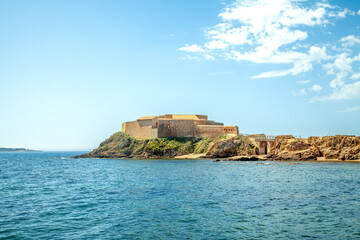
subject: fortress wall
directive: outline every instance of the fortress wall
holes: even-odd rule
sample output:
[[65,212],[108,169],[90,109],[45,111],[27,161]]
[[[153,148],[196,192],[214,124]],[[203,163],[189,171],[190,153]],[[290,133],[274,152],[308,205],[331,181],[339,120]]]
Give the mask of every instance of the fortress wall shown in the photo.
[[151,138],[152,128],[151,124],[150,126],[148,126],[140,127],[138,121],[133,121],[131,122],[127,122],[123,124],[123,126],[122,131],[128,134],[137,139],[146,139]]
[[206,120],[209,118],[205,115],[201,115],[191,114],[190,115],[186,114],[167,114],[159,116],[159,118],[164,119],[184,120]]
[[196,136],[197,138],[201,138],[212,137],[210,138],[216,137],[220,135],[225,135],[223,126],[217,125],[199,125],[197,127],[197,131]]
[[197,120],[197,117],[194,115],[187,115],[173,114],[172,117],[172,119],[177,120]]
[[194,115],[197,116],[199,119],[208,120],[208,116],[206,115]]
[[204,120],[196,120],[193,122],[197,125],[207,125],[206,122],[208,121]]
[[125,133],[126,131],[126,122],[125,122],[123,123],[122,124],[122,130],[121,131]]
[[225,134],[232,134],[239,135],[239,131],[237,126],[225,126],[223,127],[224,129]]
[[196,136],[196,126],[193,120],[177,120],[169,119],[167,120],[163,119],[159,119],[158,124],[158,137],[192,137]]
[[140,127],[148,126],[152,126],[152,119],[146,119],[144,120],[137,120],[138,123]]
[[223,126],[223,123],[215,122],[215,121],[200,119],[202,120],[196,120],[194,121],[196,125],[219,125]]
[[138,139],[143,139],[169,137],[196,137],[200,138],[207,137],[216,137],[220,135],[228,134],[239,135],[238,126],[223,126],[223,123],[208,120],[206,115],[177,115],[168,114],[157,117],[153,116],[140,118],[136,121],[122,123],[122,131]]
[[159,118],[173,119],[172,118],[172,114],[167,114],[159,116]]
[[156,128],[152,128],[151,131],[151,138],[158,138],[158,129]]
[[225,124],[217,122],[211,120],[207,120],[205,124],[202,125],[219,125],[223,126]]
[[152,127],[153,129],[158,127],[158,117],[154,118],[152,120]]

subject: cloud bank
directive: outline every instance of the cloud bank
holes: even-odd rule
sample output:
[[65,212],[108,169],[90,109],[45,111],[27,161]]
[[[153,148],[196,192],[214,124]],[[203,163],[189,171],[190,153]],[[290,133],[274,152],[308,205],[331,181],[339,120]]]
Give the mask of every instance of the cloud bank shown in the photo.
[[[201,45],[191,44],[178,49],[194,55],[198,58],[213,60],[217,58],[242,62],[250,62],[258,64],[269,64],[289,66],[283,69],[265,72],[261,72],[252,78],[266,78],[290,76],[295,76],[312,71],[315,64],[320,66],[331,79],[327,87],[331,89],[331,95],[315,99],[319,101],[336,100],[344,100],[360,98],[360,73],[355,71],[353,65],[360,60],[360,55],[353,51],[354,46],[360,45],[360,38],[354,35],[344,36],[339,39],[337,45],[325,42],[321,43],[304,44],[304,40],[310,40],[309,30],[323,29],[341,19],[359,14],[358,12],[332,5],[326,1],[286,0],[238,0],[224,9],[219,15],[220,22],[216,25],[205,30],[207,41]],[[310,89],[318,94],[324,87],[317,84]]]

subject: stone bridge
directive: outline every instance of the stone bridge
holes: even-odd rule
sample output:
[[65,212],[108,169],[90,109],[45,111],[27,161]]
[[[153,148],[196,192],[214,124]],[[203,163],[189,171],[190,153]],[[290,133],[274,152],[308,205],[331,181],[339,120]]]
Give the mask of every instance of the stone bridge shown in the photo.
[[256,134],[252,134],[254,135],[248,135],[248,136],[252,141],[255,144],[259,147],[259,154],[262,155],[267,154],[270,149],[274,146],[276,136],[274,135]]

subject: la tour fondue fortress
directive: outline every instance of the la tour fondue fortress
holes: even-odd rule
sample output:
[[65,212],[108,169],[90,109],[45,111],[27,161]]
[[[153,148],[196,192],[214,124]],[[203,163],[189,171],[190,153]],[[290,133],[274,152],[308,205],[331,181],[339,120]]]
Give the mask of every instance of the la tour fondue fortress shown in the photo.
[[216,122],[208,119],[207,115],[185,115],[165,114],[167,115],[142,117],[134,121],[126,122],[122,124],[122,132],[126,133],[138,139],[162,138],[171,137],[194,137],[199,138],[212,137],[216,137],[220,135],[239,135],[239,131],[237,126],[226,126],[222,123]]

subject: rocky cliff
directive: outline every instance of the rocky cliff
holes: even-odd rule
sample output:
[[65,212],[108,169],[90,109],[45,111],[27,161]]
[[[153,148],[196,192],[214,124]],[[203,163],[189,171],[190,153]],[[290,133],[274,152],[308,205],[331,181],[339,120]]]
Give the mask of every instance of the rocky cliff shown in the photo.
[[338,135],[334,136],[318,137],[310,137],[306,139],[297,139],[290,135],[283,135],[281,136],[277,136],[274,143],[270,149],[269,153],[267,156],[268,159],[279,160],[315,160],[319,157],[323,157],[326,159],[353,160],[360,160],[360,137],[352,136]]
[[199,139],[193,138],[158,138],[154,139],[138,140],[122,132],[117,132],[100,144],[100,146],[89,153],[77,156],[74,158],[172,158],[178,156],[189,154],[198,154],[203,153],[204,157],[210,158],[227,157],[247,155],[258,154],[258,148],[246,137],[237,136],[233,137],[220,136],[216,138],[203,138]]
[[[199,139],[193,138],[158,138],[154,139],[138,140],[122,132],[117,132],[100,144],[100,146],[89,153],[77,156],[74,158],[172,158],[185,155],[194,154],[201,154],[202,157],[211,158],[229,158],[237,156],[247,156],[256,157],[259,153],[259,149],[249,137],[241,136],[220,136],[216,138],[203,138]],[[360,137],[352,136],[342,136],[342,135],[322,137],[310,137],[306,139],[295,138],[290,135],[276,136],[274,143],[273,141],[266,157],[269,160],[316,160],[320,157],[327,159],[350,160],[360,160]]]

